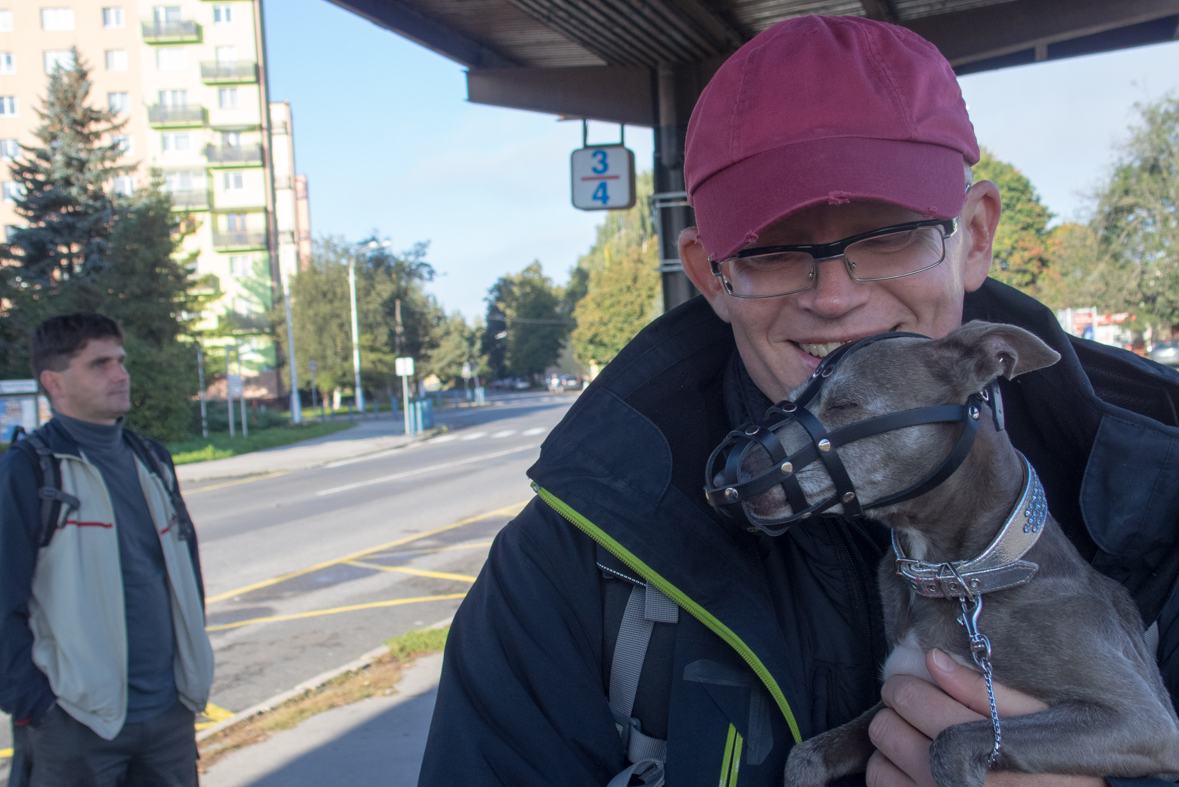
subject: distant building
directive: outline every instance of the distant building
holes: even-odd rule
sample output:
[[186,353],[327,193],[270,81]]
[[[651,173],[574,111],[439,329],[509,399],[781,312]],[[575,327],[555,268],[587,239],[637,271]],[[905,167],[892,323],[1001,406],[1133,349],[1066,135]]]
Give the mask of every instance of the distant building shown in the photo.
[[218,345],[239,345],[248,396],[282,397],[276,350],[268,336],[268,313],[281,297],[281,275],[298,270],[302,248],[299,216],[308,216],[305,177],[302,184],[303,204],[298,203],[289,104],[268,102],[260,0],[172,0],[166,5],[127,0],[7,0],[0,0],[0,221],[0,227],[20,226],[12,201],[16,192],[6,162],[18,155],[21,144],[31,144],[52,68],[69,64],[69,49],[75,45],[91,68],[90,104],[113,108],[129,121],[121,133],[127,160],[139,163],[136,171],[111,183],[112,191],[130,193],[146,184],[151,168],[159,168],[178,211],[187,211],[193,222],[182,253],[195,259],[195,275],[205,289],[221,294],[204,315],[200,327],[229,329],[234,336],[207,343],[205,355],[211,372],[224,371],[225,353]]

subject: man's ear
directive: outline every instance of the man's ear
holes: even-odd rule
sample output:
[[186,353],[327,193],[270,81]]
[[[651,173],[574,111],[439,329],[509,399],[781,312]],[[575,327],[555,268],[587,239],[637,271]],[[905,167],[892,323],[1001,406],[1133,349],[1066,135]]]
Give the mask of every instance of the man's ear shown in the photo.
[[1022,374],[1051,366],[1060,359],[1060,355],[1032,333],[1013,325],[970,321],[934,343],[955,356],[955,373],[960,379],[955,381],[961,390],[976,391],[982,388],[999,376],[1012,379]]
[[38,379],[42,389],[46,392],[52,402],[61,394],[63,387],[60,373],[50,370],[42,370]]
[[1002,210],[1001,197],[997,186],[989,181],[980,181],[971,186],[959,222],[960,242],[967,245],[959,252],[963,255],[962,270],[963,284],[966,292],[977,290],[987,278],[992,263],[993,243]]
[[679,254],[683,269],[696,288],[703,294],[719,317],[726,322],[730,322],[727,310],[729,299],[719,278],[713,274],[706,250],[699,239],[698,228],[690,227],[680,233],[678,241]]

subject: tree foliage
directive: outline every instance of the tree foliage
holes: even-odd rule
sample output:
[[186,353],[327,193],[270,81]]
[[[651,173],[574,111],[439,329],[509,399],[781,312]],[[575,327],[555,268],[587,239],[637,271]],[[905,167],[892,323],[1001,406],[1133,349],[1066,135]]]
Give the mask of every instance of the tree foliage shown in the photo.
[[563,301],[563,290],[544,275],[539,261],[535,261],[518,274],[501,277],[491,288],[487,297],[488,311],[482,346],[487,355],[493,375],[526,377],[539,374],[557,361],[572,324]]
[[122,153],[120,141],[111,138],[124,128],[126,121],[117,122],[115,112],[87,105],[90,88],[89,69],[76,50],[72,49],[73,65],[70,69],[55,68],[50,76],[44,108],[37,111],[43,123],[33,132],[42,145],[26,147],[10,166],[11,175],[24,192],[14,201],[17,214],[27,221],[27,226],[16,230],[8,241],[0,246],[0,257],[11,260],[21,267],[24,280],[41,284],[94,273],[106,264],[105,256],[116,218],[116,206],[108,190],[112,178],[133,170],[135,165],[116,163]]
[[991,277],[1034,295],[1038,286],[1047,273],[1051,262],[1051,233],[1047,227],[1053,215],[1041,202],[1038,194],[1028,178],[1012,165],[996,158],[983,147],[980,160],[973,168],[975,181],[988,180],[998,185],[1002,201],[1003,210],[993,243],[994,261],[990,273]]

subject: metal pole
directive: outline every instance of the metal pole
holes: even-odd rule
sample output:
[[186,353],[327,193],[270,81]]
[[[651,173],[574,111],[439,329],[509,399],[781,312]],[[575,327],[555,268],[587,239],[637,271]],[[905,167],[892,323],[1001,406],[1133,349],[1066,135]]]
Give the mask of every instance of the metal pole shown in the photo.
[[206,400],[205,383],[203,369],[203,354],[200,342],[197,342],[198,364],[199,390],[200,411],[201,413],[202,437],[208,439],[208,434]]
[[405,417],[405,434],[408,435],[412,434],[412,425],[410,409],[408,385],[408,376],[402,376],[404,405]]
[[289,288],[289,274],[281,271],[285,312],[287,327],[288,348],[287,359],[290,371],[290,422],[297,424],[302,422],[301,405],[298,390],[297,368]]
[[351,255],[349,263],[349,281],[351,301],[352,332],[353,348],[353,359],[355,383],[355,401],[359,409],[363,412],[364,408],[364,401],[361,380],[359,352],[359,345],[355,274],[355,256]]
[[234,420],[234,416],[232,400],[232,391],[230,383],[231,365],[231,354],[230,347],[226,344],[226,368],[227,398],[228,412],[229,434],[231,438],[235,436]]
[[242,373],[242,367],[240,351],[240,347],[235,345],[235,352],[237,355],[239,374],[239,379],[242,379],[242,391],[240,397],[241,421],[243,437],[248,439],[248,421],[246,411],[246,403],[244,393],[244,376]]

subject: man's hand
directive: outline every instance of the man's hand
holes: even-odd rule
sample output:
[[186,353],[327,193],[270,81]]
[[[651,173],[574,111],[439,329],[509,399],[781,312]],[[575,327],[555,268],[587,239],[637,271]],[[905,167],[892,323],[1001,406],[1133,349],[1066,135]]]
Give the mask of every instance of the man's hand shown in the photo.
[[[867,774],[868,787],[936,787],[930,770],[929,749],[933,740],[947,726],[990,718],[984,676],[959,664],[943,651],[935,649],[926,654],[926,665],[937,686],[912,676],[895,674],[884,683],[881,696],[887,708],[877,714],[870,726],[870,737],[877,750],[870,759]],[[993,772],[987,774],[987,787],[1102,787],[1106,782],[1101,778],[1055,775],[1032,775],[1009,772]],[[1046,709],[1046,705],[1039,700],[996,683],[994,691],[1000,717],[1024,715]]]

